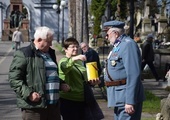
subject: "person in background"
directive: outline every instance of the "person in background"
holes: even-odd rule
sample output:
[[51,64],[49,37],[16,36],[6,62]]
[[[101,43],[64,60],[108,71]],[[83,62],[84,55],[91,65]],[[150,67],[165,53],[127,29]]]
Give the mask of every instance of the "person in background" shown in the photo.
[[[61,114],[63,118],[63,120],[84,120],[85,116],[85,110],[84,91],[84,82],[87,81],[87,75],[86,68],[82,65],[82,61],[86,61],[86,56],[84,55],[78,55],[79,45],[78,41],[74,38],[67,38],[64,42],[63,46],[66,55],[59,61],[59,76],[65,83],[66,87],[70,89],[68,92],[61,91],[60,94],[60,99],[61,107],[60,105]],[[99,78],[94,80],[90,80],[89,83],[91,85],[99,84],[100,82]]]
[[152,73],[154,76],[157,82],[158,80],[159,82],[160,77],[159,77],[157,72],[153,63],[154,59],[154,53],[152,44],[153,42],[154,36],[152,34],[148,34],[147,36],[147,40],[143,43],[142,48],[142,65],[141,66],[142,72],[146,64],[148,65],[152,72]]
[[96,62],[97,64],[98,71],[98,75],[100,76],[102,71],[100,61],[99,55],[98,54],[94,49],[90,48],[88,44],[84,42],[83,41],[80,45],[82,52],[86,57],[86,61],[83,62],[85,67],[86,67],[86,63],[92,62]]
[[112,28],[110,28],[107,32],[106,38],[108,39],[113,46],[113,48],[108,56],[106,64],[105,75],[105,84],[107,87],[108,107],[114,107],[114,120],[141,120],[142,106],[144,99],[145,99],[144,94],[143,86],[141,80],[141,56],[138,45],[137,44],[134,40],[127,36],[124,32],[124,27],[125,23],[121,21],[114,20],[113,22],[112,20]]
[[15,50],[21,49],[20,48],[21,41],[23,43],[24,43],[23,36],[21,31],[19,31],[19,26],[18,28],[17,26],[16,31],[15,30],[12,36],[12,41],[16,44],[14,45],[15,47],[14,46]]
[[[37,28],[34,35],[34,41],[31,42],[29,46],[21,48],[21,49],[15,52],[13,59],[10,66],[9,73],[9,80],[11,87],[15,92],[17,96],[17,105],[20,109],[21,108],[23,120],[61,120],[60,116],[59,101],[59,96],[60,80],[58,74],[58,64],[57,66],[55,51],[51,48],[54,32],[53,30],[45,26],[42,26]],[[62,88],[65,89],[67,92],[67,88]]]

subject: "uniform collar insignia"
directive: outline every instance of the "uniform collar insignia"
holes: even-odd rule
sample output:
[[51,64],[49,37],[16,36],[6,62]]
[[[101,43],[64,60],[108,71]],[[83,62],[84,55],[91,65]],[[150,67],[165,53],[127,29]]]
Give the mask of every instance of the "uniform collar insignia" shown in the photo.
[[118,52],[120,48],[119,45],[120,44],[122,39],[125,35],[126,34],[123,34],[117,38],[114,44],[114,52]]
[[120,48],[119,46],[115,47],[114,48],[114,52],[118,52]]

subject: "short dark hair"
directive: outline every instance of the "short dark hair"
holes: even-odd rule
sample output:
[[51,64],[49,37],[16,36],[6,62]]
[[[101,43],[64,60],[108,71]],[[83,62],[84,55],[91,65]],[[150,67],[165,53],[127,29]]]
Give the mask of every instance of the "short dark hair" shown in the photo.
[[79,44],[79,43],[75,38],[72,37],[68,38],[64,41],[63,46],[66,50],[69,46],[69,45],[74,44],[80,45]]

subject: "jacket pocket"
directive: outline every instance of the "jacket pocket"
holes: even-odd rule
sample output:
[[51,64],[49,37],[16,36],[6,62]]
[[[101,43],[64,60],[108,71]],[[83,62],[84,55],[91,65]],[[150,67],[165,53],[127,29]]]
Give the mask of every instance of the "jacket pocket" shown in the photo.
[[121,86],[116,86],[115,89],[115,101],[116,105],[123,104],[125,103],[126,93],[125,95],[126,89],[125,85],[119,85]]

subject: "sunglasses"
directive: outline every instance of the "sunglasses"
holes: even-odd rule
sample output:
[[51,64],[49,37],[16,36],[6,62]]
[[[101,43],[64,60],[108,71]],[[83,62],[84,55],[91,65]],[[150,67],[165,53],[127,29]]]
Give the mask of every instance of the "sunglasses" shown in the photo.
[[108,34],[106,34],[105,38],[108,38],[111,33],[113,32],[114,33],[118,33],[118,32],[114,30]]
[[107,37],[110,35],[106,34],[105,38],[109,38]]

